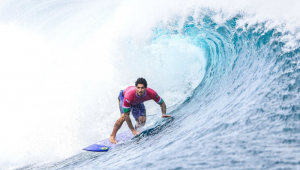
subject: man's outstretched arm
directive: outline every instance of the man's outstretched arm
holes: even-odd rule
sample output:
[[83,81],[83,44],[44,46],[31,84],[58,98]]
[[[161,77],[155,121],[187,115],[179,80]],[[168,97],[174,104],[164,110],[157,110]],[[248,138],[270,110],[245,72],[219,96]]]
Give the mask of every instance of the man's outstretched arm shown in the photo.
[[138,135],[140,132],[136,131],[132,124],[132,122],[129,116],[129,112],[128,112],[124,113],[125,122],[126,121],[128,126],[134,135]]
[[118,130],[119,130],[125,120],[127,122],[128,126],[134,135],[136,135],[140,133],[141,132],[136,131],[133,127],[132,123],[129,116],[129,112],[125,112],[127,113],[122,114],[120,118],[117,120],[115,124],[112,132],[109,138],[110,142],[113,143],[117,143],[117,140],[115,138]]
[[166,105],[164,101],[160,104],[160,105],[162,113],[162,117],[161,115],[162,118],[171,117],[171,115],[166,115]]

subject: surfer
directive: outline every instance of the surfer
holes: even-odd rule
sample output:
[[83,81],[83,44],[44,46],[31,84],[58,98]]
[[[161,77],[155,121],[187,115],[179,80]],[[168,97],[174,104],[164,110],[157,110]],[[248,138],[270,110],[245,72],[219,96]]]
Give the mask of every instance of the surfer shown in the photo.
[[[130,86],[125,89],[126,90],[121,90],[121,91],[118,97],[119,102],[119,106],[121,114],[120,118],[117,120],[115,124],[112,132],[109,138],[110,142],[113,143],[117,143],[116,139],[115,139],[117,132],[120,128],[122,125],[124,121],[126,121],[128,126],[134,135],[138,135],[140,132],[136,130],[136,129],[145,125],[146,121],[146,111],[145,107],[143,103],[144,102],[148,100],[153,100],[158,104],[160,105],[162,113],[162,118],[171,117],[171,116],[166,114],[166,107],[165,103],[161,97],[152,89],[148,87],[147,86],[147,81],[143,78],[138,78],[136,82],[135,81],[135,86]],[[130,117],[129,118],[130,111],[131,111],[134,118],[135,118],[136,122],[135,129],[133,126]]]

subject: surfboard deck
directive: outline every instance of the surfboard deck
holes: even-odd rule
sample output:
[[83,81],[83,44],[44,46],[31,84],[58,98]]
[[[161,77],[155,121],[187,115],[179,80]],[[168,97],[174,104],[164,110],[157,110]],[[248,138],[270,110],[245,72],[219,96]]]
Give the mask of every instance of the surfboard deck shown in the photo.
[[86,147],[87,148],[83,148],[83,150],[95,152],[105,152],[112,148],[116,147],[116,146],[121,144],[135,137],[135,135],[133,135],[131,131],[125,131],[127,132],[120,133],[116,135],[116,140],[119,142],[116,144],[112,144],[109,140],[108,138],[100,141],[96,143]]
[[168,117],[164,119],[159,123],[154,125],[154,127],[141,131],[142,132],[138,135],[134,136],[130,130],[125,132],[120,133],[116,135],[116,140],[119,142],[116,144],[111,144],[108,138],[100,141],[85,148],[83,148],[83,150],[95,152],[107,152],[108,150],[113,148],[123,143],[132,139],[139,139],[144,137],[145,136],[154,135],[158,133],[161,129],[166,128],[167,125],[174,120],[174,117]]

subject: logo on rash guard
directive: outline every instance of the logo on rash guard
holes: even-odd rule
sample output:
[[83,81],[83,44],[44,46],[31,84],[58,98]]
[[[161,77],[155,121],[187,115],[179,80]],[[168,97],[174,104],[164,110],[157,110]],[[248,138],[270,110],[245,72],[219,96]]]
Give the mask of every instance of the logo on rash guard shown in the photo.
[[127,99],[124,99],[129,103],[131,102]]
[[160,96],[157,94],[156,98],[158,98]]

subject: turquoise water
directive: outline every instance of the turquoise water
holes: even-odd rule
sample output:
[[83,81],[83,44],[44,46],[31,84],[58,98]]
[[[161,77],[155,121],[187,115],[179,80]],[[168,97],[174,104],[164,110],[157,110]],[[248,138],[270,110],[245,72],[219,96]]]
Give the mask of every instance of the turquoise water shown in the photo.
[[[187,14],[176,13],[166,22],[161,22],[165,19],[155,16],[159,22],[151,22],[151,27],[147,27],[130,25],[136,19],[128,20],[126,14],[118,28],[112,28],[114,17],[104,18],[103,16],[118,15],[114,13],[125,3],[107,5],[102,12],[96,13],[96,7],[87,6],[88,15],[77,11],[85,2],[78,1],[78,6],[72,2],[65,4],[40,4],[43,8],[36,6],[31,10],[22,10],[27,18],[18,20],[34,23],[22,23],[22,28],[32,24],[36,28],[38,21],[49,19],[36,31],[48,36],[48,41],[57,41],[50,38],[57,30],[61,37],[67,37],[68,28],[78,20],[83,24],[75,33],[82,32],[70,46],[75,46],[88,36],[98,28],[107,27],[120,32],[108,37],[114,43],[108,51],[111,55],[108,62],[114,69],[109,73],[113,80],[103,78],[97,69],[103,62],[87,56],[77,59],[65,57],[68,62],[57,58],[46,72],[58,71],[70,78],[73,74],[58,66],[61,62],[67,68],[73,60],[70,69],[75,69],[76,74],[84,70],[88,73],[68,81],[72,90],[79,90],[75,84],[79,82],[84,90],[75,95],[79,102],[71,102],[71,106],[78,108],[75,122],[58,128],[56,132],[66,128],[75,134],[68,140],[58,135],[57,140],[70,144],[75,152],[57,160],[46,163],[44,158],[22,165],[20,169],[182,169],[300,169],[300,57],[299,42],[295,36],[286,41],[285,37],[294,33],[290,31],[282,30],[282,26],[270,27],[270,22],[266,21],[254,23],[249,21],[247,12],[240,12],[231,14],[221,22],[216,22],[215,15],[223,13],[211,8],[189,9]],[[148,104],[149,112],[147,129],[142,135],[105,153],[95,153],[80,151],[84,147],[108,136],[119,113],[116,106],[106,107],[102,96],[108,96],[108,103],[117,103],[117,94],[120,89],[134,81],[136,76],[145,76],[150,86],[157,90],[167,103],[168,111],[172,118],[163,120],[159,118],[159,106]],[[52,10],[44,7],[52,8],[56,15],[66,17],[57,21],[46,16],[52,14]],[[58,75],[49,73],[38,78],[61,81],[61,79],[49,79]],[[50,151],[42,147],[40,151],[26,154],[42,154]],[[70,48],[67,40],[59,40],[64,48]],[[79,54],[95,55],[95,58],[104,56],[94,52],[90,53],[83,52]],[[69,110],[62,110],[61,114],[69,115]],[[287,47],[292,40],[296,45]],[[94,20],[99,13],[102,19]],[[36,7],[43,15],[36,14]],[[133,16],[139,8],[133,8]],[[113,114],[107,117],[106,110]],[[42,136],[47,141],[51,136]],[[81,66],[81,61],[89,66]],[[39,144],[29,144],[30,148]],[[91,73],[85,70],[92,67]],[[100,41],[95,50],[102,45]],[[6,17],[5,22],[13,19]],[[73,96],[71,92],[64,95]],[[122,128],[127,131],[125,123]],[[68,13],[60,8],[68,9]],[[106,92],[98,92],[102,88]],[[92,61],[97,64],[91,66]],[[225,6],[223,12],[228,10]],[[56,104],[58,108],[63,106]],[[53,118],[54,122],[59,118]],[[59,92],[63,93],[66,88]],[[82,141],[77,143],[73,140]],[[54,146],[44,143],[47,146]]]

